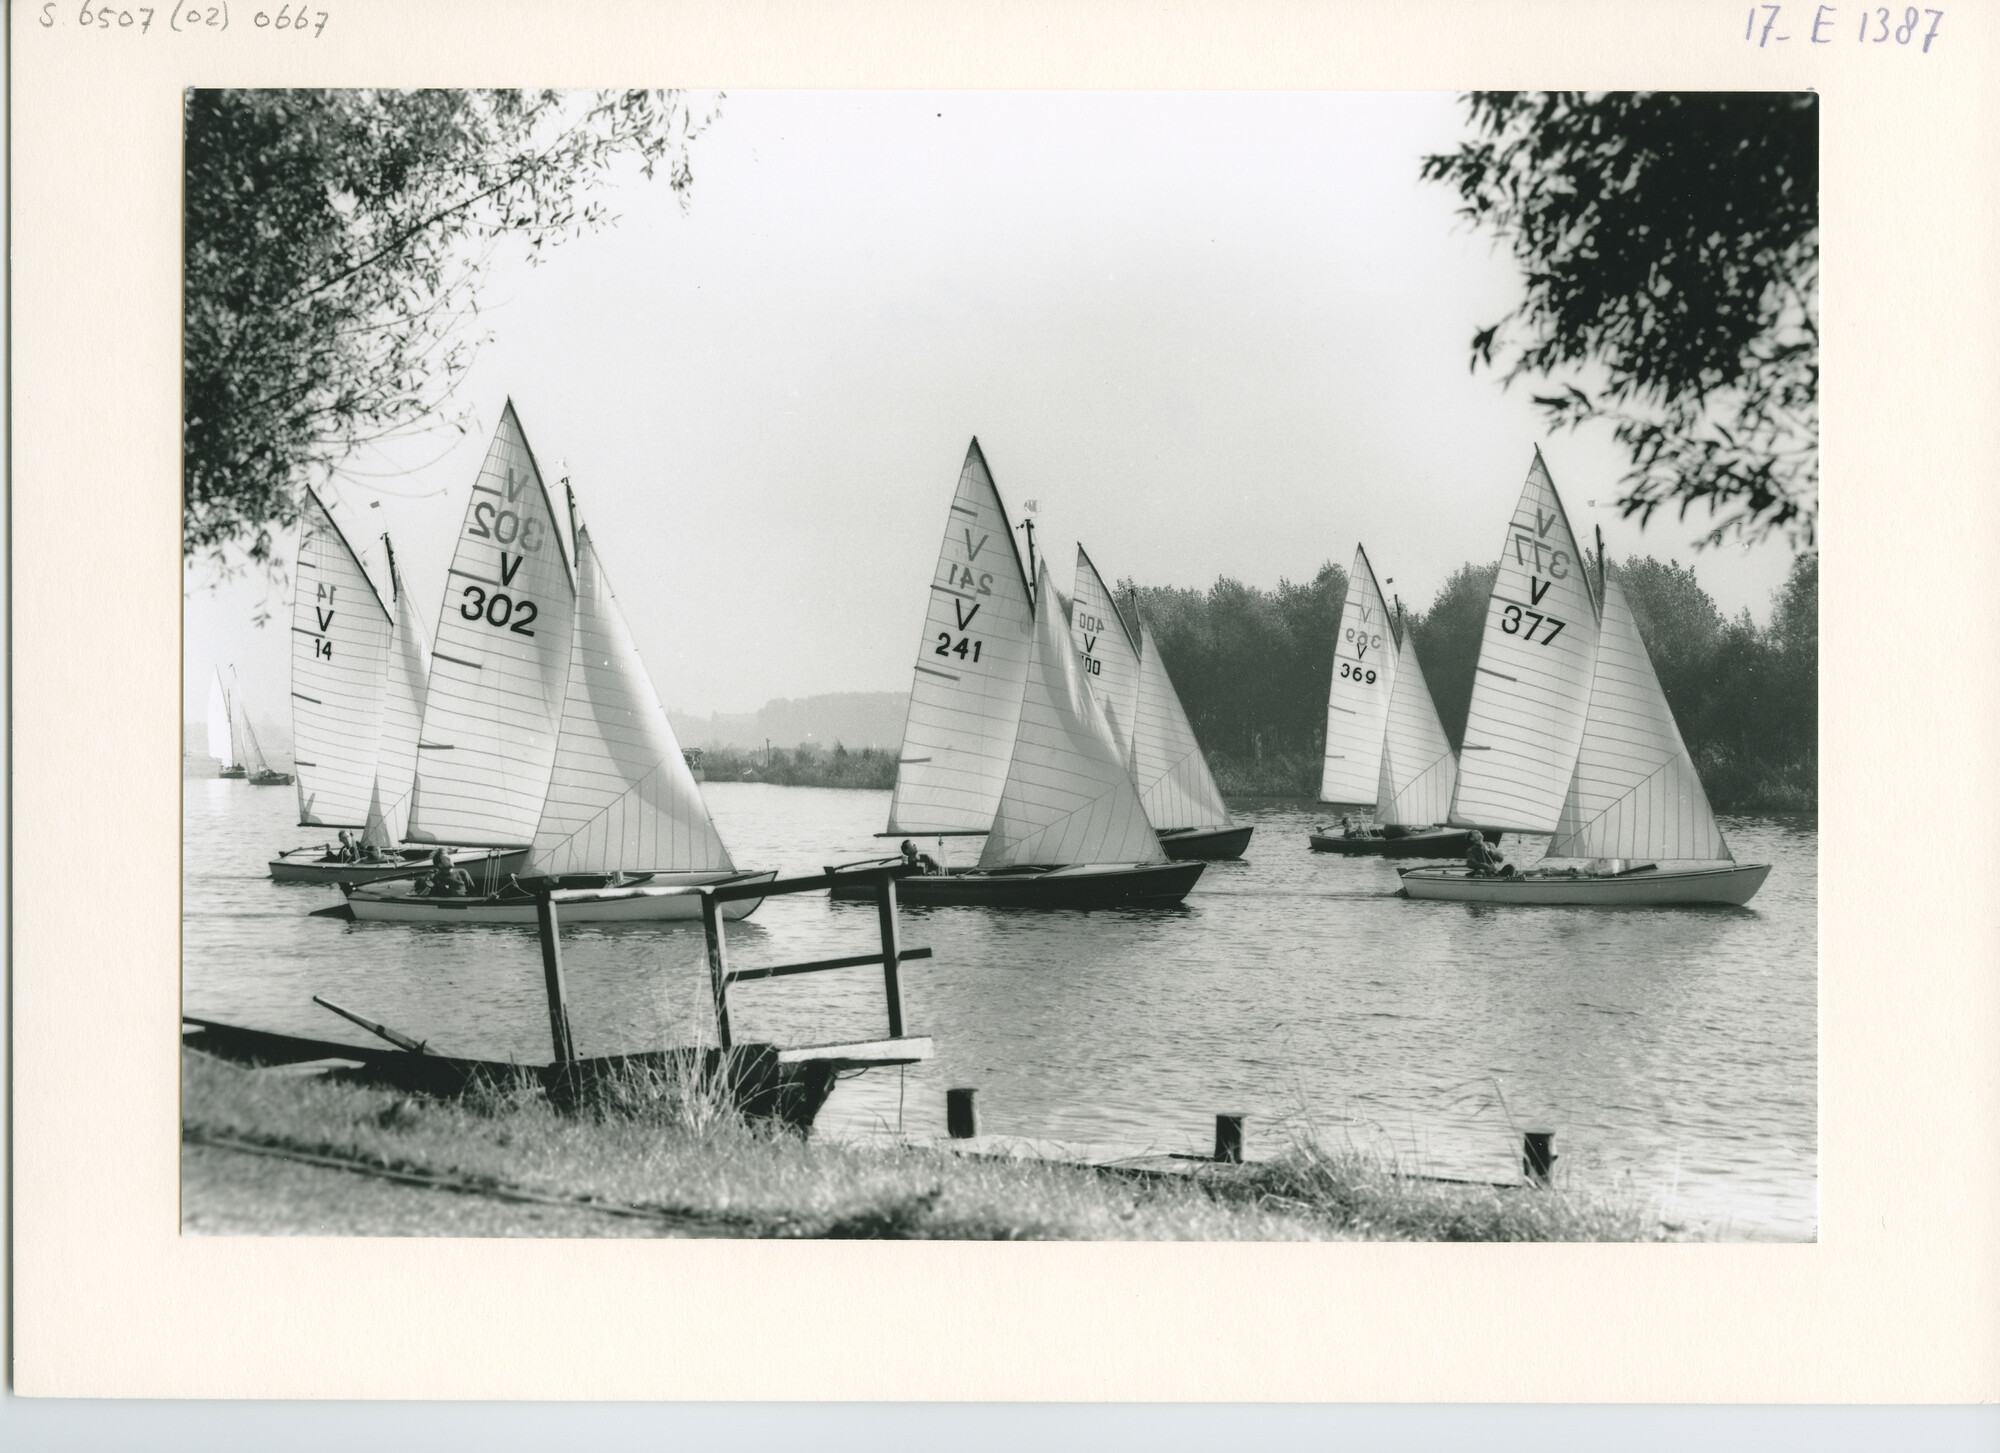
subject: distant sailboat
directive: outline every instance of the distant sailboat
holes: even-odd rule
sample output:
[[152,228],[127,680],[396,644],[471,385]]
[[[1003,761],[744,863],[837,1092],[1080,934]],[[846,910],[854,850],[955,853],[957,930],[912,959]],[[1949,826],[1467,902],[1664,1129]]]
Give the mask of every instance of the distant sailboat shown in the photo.
[[1129,621],[1083,547],[1079,543],[1070,627],[1087,683],[1102,708],[1163,850],[1170,859],[1233,859],[1242,855],[1254,828],[1233,823],[1167,671],[1140,618],[1135,600]]
[[217,776],[221,778],[241,779],[248,776],[234,743],[233,708],[229,692],[223,681],[222,668],[216,667],[212,677],[207,710],[206,732],[209,755],[219,762]]
[[[529,923],[537,920],[536,888],[556,886],[616,889],[601,899],[565,903],[563,917],[570,922],[657,921],[700,917],[700,899],[686,888],[771,879],[775,872],[742,872],[735,867],[700,794],[605,575],[587,528],[577,523],[574,532],[576,555],[574,610],[560,613],[571,629],[558,732],[521,882],[475,896],[449,897],[408,892],[388,885],[349,892],[348,907],[358,919],[434,923]],[[762,901],[754,898],[725,905],[726,918],[744,918]],[[514,596],[514,607],[537,604],[532,597]]]
[[[1177,903],[1200,877],[1201,863],[1167,863],[1146,815],[1109,721],[1087,686],[1044,562],[1032,604],[1009,524],[976,439],[967,454],[934,579],[887,835],[985,834],[986,844],[976,867],[901,878],[898,893],[909,903],[1066,908]],[[872,886],[834,887],[835,898],[867,896]]]
[[[1451,819],[1464,822],[1468,815],[1552,836],[1543,864],[1570,860],[1582,866],[1548,867],[1502,876],[1474,876],[1464,868],[1422,868],[1403,871],[1403,892],[1413,898],[1508,904],[1621,905],[1744,904],[1762,886],[1770,866],[1733,861],[1656,676],[1628,602],[1616,581],[1601,578],[1601,611],[1538,451],[1491,600],[1464,747],[1487,750],[1463,761]],[[1578,627],[1579,644],[1563,656],[1551,648]]]
[[1398,645],[1379,583],[1363,547],[1357,546],[1335,646],[1334,670],[1330,684],[1321,801],[1372,813],[1376,828],[1322,827],[1308,838],[1313,851],[1389,857],[1449,857],[1463,855],[1470,843],[1470,830],[1443,828],[1457,774],[1457,760],[1445,735],[1417,657],[1412,633],[1405,627]]
[[232,667],[228,699],[231,710],[233,736],[246,769],[246,779],[251,785],[264,786],[292,785],[294,775],[275,770],[270,764],[255,733],[243,694]]

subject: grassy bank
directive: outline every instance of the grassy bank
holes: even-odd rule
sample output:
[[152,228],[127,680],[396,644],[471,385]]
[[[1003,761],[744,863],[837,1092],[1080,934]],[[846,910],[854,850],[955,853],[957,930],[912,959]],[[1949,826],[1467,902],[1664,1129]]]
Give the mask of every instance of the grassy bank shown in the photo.
[[1428,1181],[1372,1155],[1300,1145],[1277,1160],[1246,1167],[1204,1166],[1189,1175],[1134,1174],[1036,1161],[973,1157],[922,1147],[841,1144],[747,1125],[701,1090],[664,1076],[636,1076],[577,1112],[559,1113],[538,1093],[513,1088],[442,1101],[357,1082],[244,1068],[191,1050],[183,1052],[184,1228],[194,1234],[663,1235],[965,1239],[1316,1240],[1663,1240],[1679,1234],[1639,1199],[1556,1190],[1501,1189]]
[[810,744],[793,749],[743,750],[728,748],[705,748],[701,764],[709,781],[751,781],[790,786],[889,790],[895,785],[896,753],[881,748],[848,749],[838,743],[829,751]]

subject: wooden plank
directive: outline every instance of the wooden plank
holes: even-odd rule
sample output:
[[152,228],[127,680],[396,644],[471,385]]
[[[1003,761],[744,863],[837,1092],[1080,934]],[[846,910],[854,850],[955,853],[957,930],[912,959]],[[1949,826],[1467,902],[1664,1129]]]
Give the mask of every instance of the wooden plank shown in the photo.
[[[880,964],[883,956],[880,952],[773,967],[730,971],[728,978],[731,983],[764,978],[787,976],[843,968]],[[899,958],[902,962],[931,958],[934,952],[929,947],[901,950]]]
[[727,988],[730,978],[727,961],[723,922],[719,902],[714,890],[704,889],[701,893],[701,909],[706,940],[718,1042],[723,1051],[730,1050],[732,1043],[727,1004]]
[[928,1036],[911,1036],[856,1043],[803,1046],[778,1049],[777,1058],[779,1064],[792,1064],[813,1061],[831,1062],[838,1068],[870,1068],[911,1064],[930,1059],[934,1052],[934,1041]]
[[871,875],[875,877],[881,948],[880,959],[883,971],[889,1034],[891,1038],[901,1038],[904,1029],[899,976],[900,952],[895,877],[891,872],[879,871]]
[[565,985],[561,962],[558,911],[551,894],[545,893],[537,897],[538,925],[555,1064],[567,1065],[575,1059],[574,1045],[567,1008]]

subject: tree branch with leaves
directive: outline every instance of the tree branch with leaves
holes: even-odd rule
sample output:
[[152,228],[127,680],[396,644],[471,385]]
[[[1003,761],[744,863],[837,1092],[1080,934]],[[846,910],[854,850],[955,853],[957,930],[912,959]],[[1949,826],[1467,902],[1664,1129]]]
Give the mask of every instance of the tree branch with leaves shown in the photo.
[[518,240],[533,263],[556,245],[617,221],[602,202],[587,196],[622,166],[665,179],[684,205],[692,181],[689,148],[713,114],[697,115],[675,91],[189,91],[185,93],[184,382],[184,550],[227,570],[238,552],[256,567],[273,568],[277,536],[296,525],[301,491],[368,443],[466,425],[454,393],[486,336],[478,331],[478,287],[502,243]]
[[1524,275],[1523,301],[1472,339],[1472,366],[1498,368],[1504,384],[1535,375],[1555,384],[1534,399],[1557,428],[1606,420],[1633,463],[1622,482],[1621,510],[1647,523],[1662,506],[1707,507],[1706,544],[1783,532],[1800,549],[1815,546],[1818,496],[1818,106],[1814,93],[1474,93],[1464,97],[1475,139],[1423,162],[1422,177],[1456,187],[1464,219],[1494,232],[1511,250]]

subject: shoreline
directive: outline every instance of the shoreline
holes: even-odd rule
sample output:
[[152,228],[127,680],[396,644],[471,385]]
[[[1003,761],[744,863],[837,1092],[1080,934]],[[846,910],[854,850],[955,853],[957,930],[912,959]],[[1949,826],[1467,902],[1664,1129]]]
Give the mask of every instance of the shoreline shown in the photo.
[[655,1081],[628,1085],[575,1113],[557,1112],[540,1093],[501,1087],[449,1100],[405,1093],[336,1068],[253,1068],[182,1048],[182,1229],[185,1234],[643,1236],[1000,1240],[1671,1241],[1698,1236],[1627,1190],[1610,1194],[1570,1184],[1499,1186],[1432,1179],[1368,1153],[1298,1143],[1274,1159],[1244,1165],[1197,1161],[1166,1167],[1084,1164],[909,1141],[888,1144],[806,1137],[745,1121],[695,1087]]

